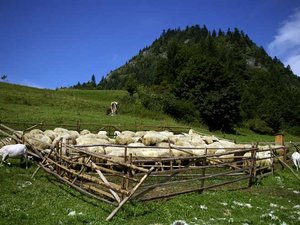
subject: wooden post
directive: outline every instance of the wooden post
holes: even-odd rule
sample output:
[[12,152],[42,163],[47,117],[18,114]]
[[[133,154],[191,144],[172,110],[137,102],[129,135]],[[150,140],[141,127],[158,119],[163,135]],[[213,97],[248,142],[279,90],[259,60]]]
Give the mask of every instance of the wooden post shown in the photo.
[[256,148],[255,148],[251,150],[251,165],[249,171],[249,173],[250,177],[249,175],[248,187],[251,187],[253,184],[256,177]]
[[[100,170],[96,169],[95,169],[97,173],[100,177],[103,182],[108,186],[112,186],[111,185],[109,182],[105,177]],[[109,190],[117,202],[120,203],[121,200],[120,199],[116,192],[109,188]],[[91,161],[90,161],[92,165],[92,166],[96,167],[95,163],[94,163]]]
[[[43,160],[41,163],[43,166],[43,163],[45,163],[49,156],[52,154],[53,150],[52,148],[49,153],[47,155]],[[40,168],[39,164],[38,167],[33,174],[32,173],[31,179],[33,179],[37,172],[38,172]]]
[[[202,173],[201,177],[203,178],[205,177],[206,167],[207,163],[206,156],[203,160],[202,162],[202,166],[204,166],[202,169]],[[202,179],[201,182],[201,190],[199,190],[199,193],[202,193],[204,191],[204,187],[203,189],[204,185],[205,179]],[[207,148],[205,148],[205,156],[207,155]]]
[[269,144],[270,154],[270,159],[272,163],[271,168],[272,175],[274,175],[274,153],[272,148]]
[[[128,179],[126,175],[128,174],[128,169],[127,167],[123,167],[123,172],[124,176],[122,180],[122,189],[128,190]],[[126,144],[124,151],[124,163],[128,163],[127,160],[127,152],[128,148]],[[125,197],[124,193],[122,196],[122,199],[126,198]]]
[[80,121],[81,120],[77,120],[77,125],[76,123],[77,131],[78,132],[80,133],[81,128]]

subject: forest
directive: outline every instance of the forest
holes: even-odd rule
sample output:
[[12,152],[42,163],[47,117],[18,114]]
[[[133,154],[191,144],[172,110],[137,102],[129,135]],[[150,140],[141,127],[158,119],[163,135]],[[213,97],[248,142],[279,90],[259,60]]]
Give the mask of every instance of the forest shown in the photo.
[[235,127],[245,127],[261,134],[275,134],[284,130],[296,135],[300,135],[300,79],[291,70],[290,66],[285,66],[277,57],[271,58],[263,48],[256,45],[247,34],[237,28],[226,30],[208,30],[206,26],[195,25],[184,29],[169,29],[161,34],[151,45],[144,48],[124,65],[108,74],[97,85],[94,74],[89,82],[69,87],[78,89],[127,90],[131,96],[128,100],[132,104],[139,102],[148,109],[173,116],[177,120],[190,124],[197,123],[205,124],[211,130],[219,130],[223,132],[235,132]]

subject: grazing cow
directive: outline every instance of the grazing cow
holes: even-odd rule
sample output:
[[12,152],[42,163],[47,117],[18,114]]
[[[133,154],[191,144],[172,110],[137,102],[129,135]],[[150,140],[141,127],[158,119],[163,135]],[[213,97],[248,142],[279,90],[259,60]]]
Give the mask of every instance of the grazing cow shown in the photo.
[[28,155],[26,146],[22,144],[14,144],[10,145],[7,145],[1,148],[0,150],[0,154],[2,157],[1,165],[3,163],[10,165],[12,164],[7,161],[8,157],[16,158],[20,157],[22,158],[20,159],[25,158],[26,166],[26,170],[28,166]]
[[107,115],[111,115],[112,116],[118,113],[118,102],[114,102],[116,101],[112,102],[111,103],[111,107],[107,109]]

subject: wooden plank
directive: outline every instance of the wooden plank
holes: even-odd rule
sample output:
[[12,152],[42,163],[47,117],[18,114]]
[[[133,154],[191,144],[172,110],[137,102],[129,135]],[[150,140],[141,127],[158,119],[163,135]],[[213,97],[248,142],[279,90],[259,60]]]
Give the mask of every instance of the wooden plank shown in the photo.
[[129,200],[140,186],[147,178],[151,173],[154,169],[154,167],[152,167],[141,179],[139,183],[133,188],[129,196],[125,197],[120,203],[118,207],[116,207],[106,219],[106,221],[108,221],[112,219],[112,218],[125,203]]
[[[146,185],[141,187],[142,188],[149,188],[153,189],[154,188],[163,186],[168,185],[180,183],[183,183],[191,181],[204,181],[204,180],[227,175],[232,174],[232,171],[227,171],[222,173],[216,174],[212,174],[208,175],[189,179],[181,180],[172,181],[162,182],[155,184]],[[241,169],[238,171],[236,172],[241,172],[249,168],[244,168],[246,169]],[[201,187],[204,187],[204,182],[203,185],[201,183]],[[242,174],[238,174],[241,175],[245,175],[243,172]]]
[[[46,157],[45,155],[45,157],[41,163],[42,164],[44,164],[51,154],[52,154],[53,150],[52,148],[49,153],[48,153]],[[38,171],[39,171],[40,167],[39,165],[38,167],[32,175],[31,178],[32,180]]]
[[[80,175],[83,171],[84,172],[85,169],[86,171],[86,167],[84,165],[83,163],[79,172]],[[77,180],[78,176],[75,176],[75,177],[72,182],[74,184],[75,181]],[[87,161],[89,161],[91,158],[91,156],[90,156]]]
[[143,172],[148,172],[148,170],[141,167],[140,167],[130,164],[118,161],[112,159],[107,156],[106,156],[92,152],[85,150],[81,149],[77,149],[69,146],[69,148],[74,149],[76,151],[87,154],[87,155],[91,155],[97,158],[98,158],[111,162],[115,163],[122,166],[128,167],[134,170],[137,170]]
[[106,199],[102,198],[99,196],[93,194],[84,190],[76,185],[73,184],[69,181],[60,176],[54,172],[47,168],[43,165],[40,163],[39,162],[40,167],[44,169],[47,172],[53,175],[59,179],[64,182],[68,185],[74,188],[82,193],[94,198],[95,198],[102,201],[112,205],[115,205],[116,207],[116,203],[114,202],[109,201]]
[[94,187],[94,186],[82,183],[83,184],[79,185],[85,189],[90,190],[97,193],[101,195],[103,195],[109,198],[114,201],[115,199],[113,195],[112,194],[98,188]]
[[177,195],[190,193],[194,192],[199,191],[202,189],[209,189],[222,186],[226,186],[225,185],[237,182],[244,180],[249,179],[250,175],[247,175],[247,176],[237,179],[230,181],[224,182],[220,184],[216,184],[207,186],[202,188],[191,189],[191,190],[177,192],[169,194],[158,196],[151,197],[142,199],[139,199],[143,201],[156,200],[154,199],[168,198],[173,197]]
[[[108,186],[111,187],[111,184],[110,183],[105,177],[100,170],[96,169],[95,169],[98,174],[103,182]],[[120,202],[121,201],[119,196],[111,189],[113,188],[109,188],[109,190],[114,197],[117,201],[119,204]],[[95,163],[94,164],[91,160],[91,164],[94,166],[96,166]]]
[[125,190],[122,190],[120,186],[116,184],[112,183],[109,184],[111,185],[108,185],[103,182],[99,179],[95,177],[89,175],[83,174],[79,174],[76,170],[70,169],[62,165],[61,165],[53,160],[49,159],[47,160],[51,162],[50,163],[54,164],[62,169],[63,169],[72,174],[81,178],[94,182],[98,184],[106,187],[109,188],[113,189],[113,190],[126,195],[129,195],[129,192]]

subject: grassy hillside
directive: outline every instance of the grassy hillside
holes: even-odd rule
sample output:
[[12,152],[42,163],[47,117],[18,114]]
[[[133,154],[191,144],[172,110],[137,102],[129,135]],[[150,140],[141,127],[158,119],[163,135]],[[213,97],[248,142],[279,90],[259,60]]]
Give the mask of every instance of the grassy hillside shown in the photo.
[[[72,124],[75,126],[77,122],[98,124],[100,129],[104,125],[119,125],[125,128],[135,127],[135,125],[170,126],[184,126],[191,127],[199,132],[212,134],[206,128],[200,124],[184,124],[176,122],[173,118],[164,114],[149,110],[143,107],[138,101],[133,103],[129,101],[129,97],[126,91],[116,90],[84,90],[66,89],[52,90],[40,89],[5,83],[0,83],[0,122],[28,122],[35,124],[42,122],[46,124],[55,124],[63,126],[63,124]],[[243,142],[260,141],[274,141],[274,136],[260,135],[246,129],[238,129],[238,135],[232,135],[226,134],[219,132],[213,133],[222,138],[226,138]],[[120,114],[112,117],[106,115],[106,110],[110,105],[111,100],[120,102]],[[300,137],[285,134],[286,141],[300,141]],[[15,129],[23,129],[17,125],[13,125]],[[81,128],[90,128],[87,124]],[[49,127],[43,126],[44,130]]]
[[[72,90],[68,89],[50,90],[39,89],[4,83],[0,83],[0,121],[15,122],[21,121],[24,122],[31,122],[40,123],[38,122],[61,124],[76,124],[77,120],[83,123],[112,124],[129,125],[137,123],[140,124],[150,124],[174,126],[178,125],[174,120],[167,116],[163,115],[156,115],[140,106],[129,107],[122,104],[122,100],[127,98],[127,92],[123,91],[87,90]],[[110,105],[111,101],[116,101],[120,102],[120,115],[112,117],[106,115],[106,110]]]

